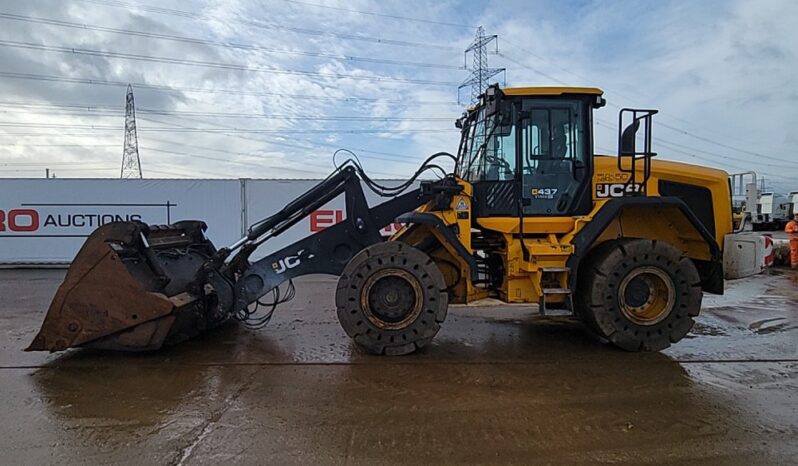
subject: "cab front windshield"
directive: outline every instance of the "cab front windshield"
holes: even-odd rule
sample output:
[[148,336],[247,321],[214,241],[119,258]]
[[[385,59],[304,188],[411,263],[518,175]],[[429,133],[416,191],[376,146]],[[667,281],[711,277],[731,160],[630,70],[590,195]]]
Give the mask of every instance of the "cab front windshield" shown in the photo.
[[[515,179],[518,168],[516,160],[516,144],[520,142],[521,168],[523,175],[533,175],[560,160],[563,164],[583,160],[586,155],[584,149],[584,132],[583,105],[580,101],[539,99],[523,99],[516,105],[508,100],[501,103],[499,111],[490,116],[486,116],[485,106],[479,107],[468,114],[463,124],[457,175],[470,182],[485,181],[502,181]],[[522,132],[518,138],[517,131]]]
[[496,130],[496,116],[486,117],[486,112],[484,106],[470,112],[466,118],[462,131],[459,158],[458,176],[469,181],[476,181],[482,178],[485,167],[486,158],[492,158],[495,152],[494,148],[495,142],[493,137]]

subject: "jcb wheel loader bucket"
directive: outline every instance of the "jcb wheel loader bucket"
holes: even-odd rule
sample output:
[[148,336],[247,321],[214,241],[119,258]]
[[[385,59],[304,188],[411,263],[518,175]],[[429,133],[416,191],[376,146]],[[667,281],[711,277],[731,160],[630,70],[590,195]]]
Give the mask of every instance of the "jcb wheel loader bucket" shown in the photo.
[[164,227],[150,227],[138,222],[118,222],[104,225],[91,234],[75,258],[53,300],[40,331],[26,351],[47,350],[52,352],[80,346],[129,351],[158,350],[163,344],[180,341],[197,334],[206,328],[220,322],[224,318],[209,318],[205,304],[207,300],[199,295],[203,291],[189,289],[201,265],[216,251],[204,235],[205,224],[201,222],[184,222]]

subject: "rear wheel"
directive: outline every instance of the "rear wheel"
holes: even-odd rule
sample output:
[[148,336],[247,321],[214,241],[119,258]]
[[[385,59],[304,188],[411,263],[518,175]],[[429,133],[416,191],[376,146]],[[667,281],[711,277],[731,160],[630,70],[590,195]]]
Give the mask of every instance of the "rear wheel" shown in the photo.
[[578,296],[580,315],[592,330],[621,348],[631,351],[659,351],[682,339],[694,325],[693,318],[699,314],[702,297],[699,275],[693,262],[678,249],[666,243],[648,240],[622,240],[606,243],[590,256],[580,272]]
[[336,294],[337,314],[343,329],[362,347],[373,354],[400,355],[411,353],[427,344],[437,333],[447,314],[448,300],[444,278],[434,261],[423,252],[407,244],[397,241],[390,241],[370,246],[359,253],[348,263],[339,279]]

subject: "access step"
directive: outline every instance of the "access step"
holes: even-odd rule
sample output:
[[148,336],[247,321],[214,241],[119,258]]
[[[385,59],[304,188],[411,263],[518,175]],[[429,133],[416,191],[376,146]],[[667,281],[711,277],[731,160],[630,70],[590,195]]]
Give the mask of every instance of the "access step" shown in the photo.
[[571,294],[571,290],[567,288],[544,288],[543,290],[543,294],[546,295],[566,294],[569,295]]
[[540,270],[544,273],[563,273],[570,272],[570,268],[568,267],[544,267]]
[[[539,306],[541,315],[546,316],[571,316],[574,314],[573,309],[573,299],[571,291],[569,288],[543,288],[543,293],[540,299]],[[563,303],[557,303],[557,307],[548,307],[551,305],[547,301],[547,296],[553,296],[556,295],[563,295],[567,297]]]

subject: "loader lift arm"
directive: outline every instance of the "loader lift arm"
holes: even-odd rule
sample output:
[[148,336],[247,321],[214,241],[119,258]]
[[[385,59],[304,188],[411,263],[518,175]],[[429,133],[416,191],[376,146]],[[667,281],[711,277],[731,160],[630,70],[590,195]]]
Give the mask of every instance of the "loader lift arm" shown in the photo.
[[[401,215],[417,208],[439,196],[450,196],[461,188],[451,176],[437,181],[422,181],[421,187],[399,195],[373,208],[369,208],[361,183],[360,171],[351,165],[343,168],[312,188],[274,215],[254,224],[249,230],[247,236],[231,247],[230,251],[240,246],[240,251],[231,257],[223,272],[235,283],[233,293],[234,301],[229,309],[234,313],[244,309],[264,295],[288,280],[302,275],[313,274],[326,274],[339,275],[353,256],[368,246],[383,241],[380,230],[395,221]],[[347,207],[345,220],[277,251],[253,263],[248,260],[251,254],[264,242],[281,234],[322,206],[343,193]]]
[[238,269],[244,260],[265,240],[279,235],[342,193],[346,200],[346,216],[345,220],[271,254],[245,267],[236,282],[234,311],[244,308],[283,282],[299,276],[317,273],[339,275],[352,257],[366,247],[382,241],[380,229],[396,221],[397,217],[424,204],[434,196],[436,182],[425,183],[424,187],[412,190],[370,209],[355,169],[350,165],[305,193],[276,214],[253,226],[246,237],[250,240],[230,262]]

